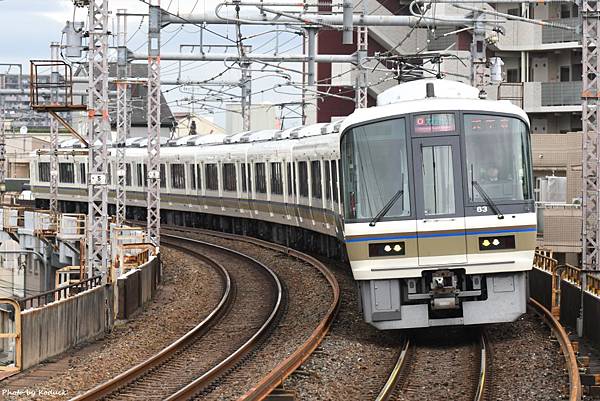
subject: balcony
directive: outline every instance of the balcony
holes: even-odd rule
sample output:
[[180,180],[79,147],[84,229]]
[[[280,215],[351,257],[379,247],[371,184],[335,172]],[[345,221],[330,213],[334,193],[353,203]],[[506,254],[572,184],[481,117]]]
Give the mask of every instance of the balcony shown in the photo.
[[545,82],[541,83],[541,106],[567,106],[580,105],[581,101],[582,81],[571,81],[569,82]]
[[[544,26],[542,28],[542,43],[545,44],[555,43],[574,42],[579,42],[581,38],[581,34],[579,34],[574,30],[567,30],[554,27]],[[549,21],[545,21],[547,22],[558,23],[564,25],[572,27],[578,26],[579,22],[578,17],[574,17],[572,18],[566,18]]]
[[555,252],[581,252],[581,205],[573,204],[541,203],[537,201],[536,206],[538,221],[538,245],[552,250]]

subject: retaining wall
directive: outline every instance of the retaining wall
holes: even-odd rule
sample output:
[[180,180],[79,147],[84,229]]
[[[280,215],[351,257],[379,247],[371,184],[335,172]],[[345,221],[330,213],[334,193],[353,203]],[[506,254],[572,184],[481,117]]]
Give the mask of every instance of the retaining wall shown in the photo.
[[[561,290],[560,295],[560,321],[563,325],[575,330],[580,312],[581,298],[581,292],[580,287],[566,280],[561,279],[560,286]],[[584,337],[600,347],[600,297],[586,291],[583,298],[584,307],[583,326],[583,333]],[[542,304],[550,311],[552,290],[551,286],[552,278],[551,274],[545,271],[535,268],[530,273],[530,296]]]
[[22,339],[22,368],[26,369],[50,357],[57,355],[82,342],[96,337],[112,327],[113,321],[113,286],[107,285],[97,287],[76,295],[47,305],[41,308],[31,309],[23,311],[21,315]]
[[161,267],[159,259],[154,257],[146,263],[138,268],[121,277],[117,280],[118,294],[118,304],[117,319],[129,319],[141,310],[144,304],[151,300],[155,294],[157,286],[160,281],[161,273]]

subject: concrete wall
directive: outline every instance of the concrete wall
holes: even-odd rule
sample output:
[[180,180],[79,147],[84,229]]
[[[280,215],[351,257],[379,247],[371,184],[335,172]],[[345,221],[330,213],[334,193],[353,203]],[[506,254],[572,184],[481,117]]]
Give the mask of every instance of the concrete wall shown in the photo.
[[160,271],[161,267],[158,258],[154,258],[140,267],[119,278],[117,282],[118,292],[117,291],[118,303],[117,319],[129,319],[141,310],[144,304],[151,300],[155,293],[157,286],[160,281],[161,272]]
[[112,326],[112,312],[113,286],[100,286],[67,299],[52,303],[42,308],[23,311],[21,316],[22,328],[22,367],[26,369],[50,357],[57,355],[82,342],[90,340],[103,333]]

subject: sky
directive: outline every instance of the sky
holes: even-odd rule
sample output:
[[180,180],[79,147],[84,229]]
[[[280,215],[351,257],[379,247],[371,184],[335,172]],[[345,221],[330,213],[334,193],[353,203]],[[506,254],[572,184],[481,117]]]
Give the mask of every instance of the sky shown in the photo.
[[[29,61],[35,59],[47,59],[50,55],[50,41],[62,42],[61,32],[68,20],[87,21],[87,8],[75,8],[71,0],[0,0],[0,63],[22,63],[25,72],[29,70]],[[283,95],[280,89],[270,90],[274,86],[285,81],[280,74],[268,70],[253,72],[252,91],[257,94],[252,99],[253,103],[264,102],[278,103],[289,100],[300,101],[299,91],[292,88],[285,88]],[[229,68],[222,62],[203,63],[193,62],[182,62],[181,79],[202,80],[219,75],[219,80],[239,80],[240,72],[234,68]],[[279,53],[302,53],[302,43],[298,35],[282,32],[276,40],[274,32],[243,41],[261,53],[268,53],[275,50],[275,43],[279,43]],[[170,25],[162,30],[162,52],[180,52],[180,44],[198,44],[200,40],[200,28],[193,25]],[[132,17],[128,18],[128,46],[130,50],[141,53],[147,53],[147,18]],[[185,14],[213,8],[219,0],[161,0],[161,6],[171,12]],[[219,25],[208,28],[219,35],[204,31],[204,44],[220,45],[235,43],[236,34],[233,26]],[[181,89],[169,87],[163,87],[168,100],[176,111],[189,110],[190,88]],[[109,8],[114,16],[119,8],[134,13],[146,13],[149,7],[140,0],[109,0]],[[178,62],[164,62],[161,73],[162,78],[175,79],[179,74]],[[210,109],[214,114],[216,122],[222,125],[224,121],[224,114],[219,103],[210,103]],[[264,28],[244,28],[243,35],[248,36],[265,30]],[[203,89],[194,88],[195,98],[202,97]],[[111,30],[116,33],[116,17]],[[294,80],[300,79],[298,74],[291,74]],[[299,70],[300,64],[288,65]],[[0,72],[7,72],[7,67],[0,67]],[[201,114],[200,107],[198,103],[194,108]],[[109,42],[111,46],[117,42],[115,38]],[[111,59],[116,58],[116,53],[111,53]],[[264,67],[255,64],[256,69]],[[239,93],[238,89],[230,93]]]

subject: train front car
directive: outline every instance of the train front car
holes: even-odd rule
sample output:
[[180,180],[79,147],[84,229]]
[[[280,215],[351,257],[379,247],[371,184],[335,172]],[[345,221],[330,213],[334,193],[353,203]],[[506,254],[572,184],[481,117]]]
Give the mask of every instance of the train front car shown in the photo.
[[344,200],[344,238],[354,277],[358,281],[365,320],[379,329],[398,329],[450,325],[469,325],[513,321],[526,311],[526,274],[532,267],[536,233],[536,221],[532,189],[530,146],[527,115],[520,109],[506,101],[479,100],[478,89],[455,82],[439,80],[423,80],[400,85],[381,95],[378,102],[381,106],[356,112],[344,121],[340,144]]

